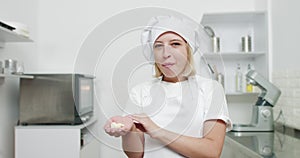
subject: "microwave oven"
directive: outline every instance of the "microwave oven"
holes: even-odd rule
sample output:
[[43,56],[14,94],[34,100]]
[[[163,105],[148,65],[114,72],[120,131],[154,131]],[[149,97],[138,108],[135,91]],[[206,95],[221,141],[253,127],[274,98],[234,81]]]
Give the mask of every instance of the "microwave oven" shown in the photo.
[[81,124],[89,120],[93,116],[94,104],[94,77],[89,75],[79,74],[27,74],[33,76],[33,78],[22,78],[20,82],[19,115],[19,124],[24,125],[37,124],[67,124],[74,125]]

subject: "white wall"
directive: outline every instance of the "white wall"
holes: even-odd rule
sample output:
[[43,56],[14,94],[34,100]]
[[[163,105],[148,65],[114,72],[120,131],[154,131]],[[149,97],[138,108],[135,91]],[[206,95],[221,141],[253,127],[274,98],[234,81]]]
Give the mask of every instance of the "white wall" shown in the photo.
[[[214,0],[196,0],[189,2],[178,0],[169,1],[165,0],[140,1],[142,0],[122,1],[113,0],[109,1],[85,0],[86,1],[62,0],[42,1],[30,0],[23,2],[15,0],[8,0],[0,4],[0,18],[4,17],[8,20],[19,21],[30,26],[31,33],[34,43],[18,44],[7,44],[5,48],[0,50],[0,59],[13,58],[25,61],[25,72],[72,72],[74,68],[74,64],[79,50],[85,50],[80,46],[88,39],[103,39],[101,38],[88,36],[97,26],[107,22],[114,16],[120,15],[121,12],[134,10],[136,8],[148,6],[166,8],[161,10],[170,9],[190,17],[195,20],[200,22],[202,12],[215,12],[252,11],[257,8],[264,9],[257,0],[228,0],[224,1]],[[96,73],[97,77],[96,84],[101,102],[98,104],[106,116],[101,116],[99,127],[102,127],[106,117],[119,113],[120,109],[113,97],[111,82],[118,86],[118,83],[126,83],[126,79],[116,75],[113,81],[110,80],[113,75],[111,66],[115,66],[116,61],[121,60],[119,52],[125,48],[129,55],[129,57],[138,51],[138,47],[135,47],[139,41],[137,33],[133,31],[119,38],[113,43],[115,47],[107,47],[107,52],[113,52],[116,54],[106,54],[102,58],[106,60],[100,62],[96,70],[101,70],[101,73]],[[80,59],[88,62],[83,62],[81,66],[86,66],[90,69],[89,64],[93,65],[99,60],[89,57],[89,53],[97,53],[101,51],[97,46],[102,47],[103,41],[94,41],[90,43],[95,50],[89,48],[86,54],[81,54]],[[102,142],[99,143],[101,152],[101,157],[122,157],[123,153],[118,151]],[[1,141],[0,148],[0,157],[7,158],[12,157],[12,146],[5,146],[5,142]],[[120,143],[119,139],[110,138],[105,135],[100,135],[101,140],[108,141],[116,147],[119,148]],[[128,97],[122,92],[126,92],[127,87],[118,87],[122,93],[114,94],[124,98]],[[136,22],[134,18],[129,21],[120,21],[120,27],[129,23]],[[132,58],[132,63],[136,63],[137,61],[142,62],[141,55],[136,58]],[[107,31],[109,32],[119,28],[113,24]],[[139,69],[138,74],[144,74],[143,69]],[[12,103],[8,101],[3,103],[8,105]],[[95,33],[101,35],[101,31]],[[93,71],[86,69],[82,71]],[[124,101],[126,99],[121,99],[120,102]],[[6,134],[0,133],[3,137]],[[140,80],[144,80],[143,76]],[[146,12],[144,16],[148,15]]]
[[[18,101],[19,79],[7,79],[0,78],[0,158],[14,158],[14,125],[16,125],[18,118]],[[37,33],[37,1],[33,0],[26,1],[10,0],[0,0],[0,19],[5,21],[14,21],[22,23],[28,25],[31,31],[31,35],[35,40]],[[24,61],[26,63],[30,63],[28,68],[33,69],[38,64],[35,62],[36,54],[36,43],[27,43],[25,44],[21,43],[19,44],[6,44],[4,48],[0,48],[0,60],[2,61],[5,59],[11,58]]]
[[279,0],[272,0],[272,19],[273,33],[272,31],[273,37],[273,63],[274,71],[278,71],[295,70],[299,70],[300,63],[299,61],[300,57],[299,48],[299,44],[300,28],[299,30],[300,22],[299,18],[300,10],[299,12],[300,1],[296,0],[287,0],[283,1]]
[[[104,3],[100,1],[93,0],[79,1],[66,0],[62,1],[54,0],[56,1],[45,1],[39,2],[38,11],[38,35],[37,40],[38,62],[39,66],[36,70],[41,71],[55,71],[64,72],[72,70],[75,57],[82,42],[88,34],[91,31],[100,23],[123,11],[145,6],[154,6],[163,7],[176,10],[191,17],[196,21],[200,21],[201,12],[229,11],[238,10],[238,11],[249,10],[253,10],[254,2],[251,0],[243,1],[233,0],[229,0],[222,2],[215,0],[209,0],[195,1],[188,3],[177,0],[171,2],[169,1],[161,1],[157,0],[151,1],[142,1],[138,0],[128,1],[120,1],[114,0]],[[128,23],[128,21],[124,21],[124,23]]]
[[[22,23],[27,25],[30,31],[30,35],[32,39],[36,40],[38,27],[37,20],[37,12],[38,4],[36,0],[23,1],[13,0],[1,0],[0,3],[1,3],[0,8],[0,19],[6,21],[12,21]],[[0,59],[2,60],[11,58],[13,59],[20,60],[24,61],[25,65],[25,71],[37,67],[37,63],[35,62],[36,58],[37,51],[36,48],[37,43],[6,43],[4,48],[0,48]]]
[[279,100],[277,105],[274,109],[274,116],[278,115],[281,109],[283,113],[283,117],[279,117],[279,122],[285,123],[288,126],[295,128],[300,129],[300,74],[300,61],[299,63],[300,55],[299,47],[300,27],[300,20],[299,20],[300,10],[299,12],[300,1],[296,0],[287,0],[283,1],[279,0],[270,0],[271,4],[272,18],[272,23],[273,29],[272,33],[273,37],[273,79],[274,83],[282,90],[282,94]]

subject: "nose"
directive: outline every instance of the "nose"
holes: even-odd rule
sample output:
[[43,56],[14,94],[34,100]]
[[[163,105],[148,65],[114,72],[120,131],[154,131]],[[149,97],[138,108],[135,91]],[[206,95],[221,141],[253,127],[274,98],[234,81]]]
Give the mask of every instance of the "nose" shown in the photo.
[[164,46],[163,55],[164,58],[169,58],[171,56],[171,52],[172,50],[170,46],[169,45],[166,45]]

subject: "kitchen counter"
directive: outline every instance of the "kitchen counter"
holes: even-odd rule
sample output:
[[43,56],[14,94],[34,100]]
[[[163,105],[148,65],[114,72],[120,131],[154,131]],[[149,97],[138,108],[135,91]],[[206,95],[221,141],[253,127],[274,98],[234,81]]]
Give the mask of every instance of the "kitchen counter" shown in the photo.
[[277,157],[279,158],[283,157],[294,158],[299,157],[300,153],[300,139],[292,136],[275,131],[276,132],[228,132],[226,135],[223,152],[221,157],[224,158],[246,157],[253,158],[269,158]]

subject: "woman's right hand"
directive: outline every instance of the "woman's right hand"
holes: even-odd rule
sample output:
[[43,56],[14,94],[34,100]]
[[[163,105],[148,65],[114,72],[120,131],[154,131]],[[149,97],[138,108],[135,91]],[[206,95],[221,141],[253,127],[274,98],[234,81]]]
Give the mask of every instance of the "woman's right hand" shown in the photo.
[[[130,117],[126,116],[114,116],[109,119],[104,126],[104,128],[105,132],[111,136],[120,137],[125,135],[132,130],[133,126],[134,126],[133,121]],[[117,127],[111,124],[116,124],[121,125],[121,127]]]

